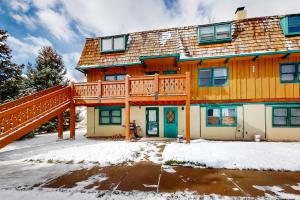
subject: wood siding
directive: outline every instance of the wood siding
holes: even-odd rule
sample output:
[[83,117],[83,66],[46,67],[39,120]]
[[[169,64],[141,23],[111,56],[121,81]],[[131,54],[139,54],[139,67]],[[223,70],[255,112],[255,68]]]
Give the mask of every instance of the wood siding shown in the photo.
[[[285,59],[283,59],[274,57],[255,60],[257,61],[247,60],[231,60],[226,64],[223,62],[215,62],[211,61],[206,63],[205,62],[200,65],[190,62],[182,62],[174,66],[157,67],[157,66],[146,67],[142,66],[121,68],[94,69],[88,71],[87,78],[88,81],[104,80],[104,74],[122,74],[126,73],[132,76],[141,76],[146,73],[144,72],[157,71],[161,74],[166,70],[177,70],[178,74],[183,74],[186,72],[191,72],[191,101],[201,101],[205,100],[209,101],[220,100],[242,100],[249,99],[247,100],[272,99],[283,99],[300,98],[300,83],[280,83],[280,63],[293,62],[300,62],[300,56],[291,56]],[[201,87],[198,86],[198,68],[223,67],[228,66],[228,86]],[[255,71],[253,71],[253,66],[255,66]]]

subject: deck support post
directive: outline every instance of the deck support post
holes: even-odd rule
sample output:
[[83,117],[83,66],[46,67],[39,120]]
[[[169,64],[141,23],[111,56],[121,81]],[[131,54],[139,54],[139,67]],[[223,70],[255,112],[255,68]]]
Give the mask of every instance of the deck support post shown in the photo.
[[130,110],[129,93],[129,89],[130,91],[129,84],[129,76],[127,75],[125,79],[125,140],[128,141],[130,140]]
[[57,131],[58,129],[58,137],[59,139],[63,139],[63,113],[60,113],[58,116]]
[[186,102],[186,143],[190,143],[190,72],[186,72],[186,93],[187,97]]
[[74,84],[72,81],[71,86],[71,95],[70,102],[71,100],[70,105],[70,119],[69,123],[70,127],[70,139],[75,139],[75,106],[73,96],[74,88]]

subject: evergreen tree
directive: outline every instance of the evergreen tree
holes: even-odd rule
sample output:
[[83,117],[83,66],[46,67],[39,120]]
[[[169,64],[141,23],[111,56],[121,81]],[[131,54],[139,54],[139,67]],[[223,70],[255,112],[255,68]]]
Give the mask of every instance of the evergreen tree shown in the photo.
[[23,80],[24,80],[22,76],[22,69],[25,67],[22,65],[18,65],[12,62],[12,58],[11,51],[7,44],[7,39],[8,35],[7,31],[0,29],[0,104],[6,101],[12,100],[13,99],[19,96],[20,92],[20,90]]
[[[34,68],[29,62],[27,69],[27,91],[37,92],[45,89],[59,85],[68,85],[69,81],[65,78],[66,70],[64,63],[61,56],[51,47],[42,47],[37,56],[36,61]],[[35,130],[34,132],[51,132],[57,130],[57,118],[56,118],[44,124]],[[64,121],[63,125],[65,130],[69,128],[69,110],[64,112]],[[76,112],[76,122],[81,122],[80,112]]]

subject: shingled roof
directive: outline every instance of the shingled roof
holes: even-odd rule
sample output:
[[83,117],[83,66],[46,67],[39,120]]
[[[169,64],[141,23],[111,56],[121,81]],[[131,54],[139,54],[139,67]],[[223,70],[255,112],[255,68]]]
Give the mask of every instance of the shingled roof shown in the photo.
[[283,32],[280,25],[280,19],[285,16],[268,16],[270,17],[249,18],[232,22],[232,41],[224,43],[214,44],[199,45],[198,40],[198,25],[148,31],[128,33],[127,50],[123,52],[105,53],[100,53],[100,44],[101,40],[99,37],[86,39],[85,45],[78,63],[78,66],[111,66],[134,63],[140,63],[140,56],[155,56],[172,54],[176,54],[180,55],[180,58],[193,58],[242,54],[261,52],[271,52],[293,50],[300,50],[300,36],[286,37]]

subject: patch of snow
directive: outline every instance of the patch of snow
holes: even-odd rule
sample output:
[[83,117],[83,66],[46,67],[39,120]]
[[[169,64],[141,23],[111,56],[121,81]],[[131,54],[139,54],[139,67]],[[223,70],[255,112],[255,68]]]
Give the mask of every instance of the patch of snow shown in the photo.
[[149,188],[157,188],[159,186],[157,185],[153,185],[143,184],[144,187]]
[[284,192],[284,189],[280,188],[282,187],[274,186],[260,186],[254,185],[253,187],[256,189],[266,192],[269,191],[275,194],[277,194],[275,195],[281,199],[300,199],[300,195],[287,193]]
[[233,191],[238,191],[239,189],[235,187],[234,189],[233,187]]
[[171,161],[177,161],[193,165],[215,168],[240,169],[274,170],[296,171],[300,171],[300,143],[292,142],[287,143],[281,142],[261,142],[257,143],[253,142],[234,142],[212,141],[207,141],[199,140],[190,144],[174,143],[167,145],[164,150],[163,155],[164,162]]
[[161,47],[163,47],[170,38],[171,40],[171,33],[169,32],[164,32],[162,33],[161,33],[159,42]]
[[103,174],[98,174],[90,177],[86,180],[79,182],[76,183],[76,187],[72,189],[77,190],[81,190],[85,188],[85,187],[97,182],[99,183],[104,181],[108,179],[108,177],[107,177]]
[[300,191],[300,183],[296,184],[298,185],[291,186],[292,189]]
[[162,166],[163,171],[170,173],[176,173],[176,171],[173,167],[165,165]]

